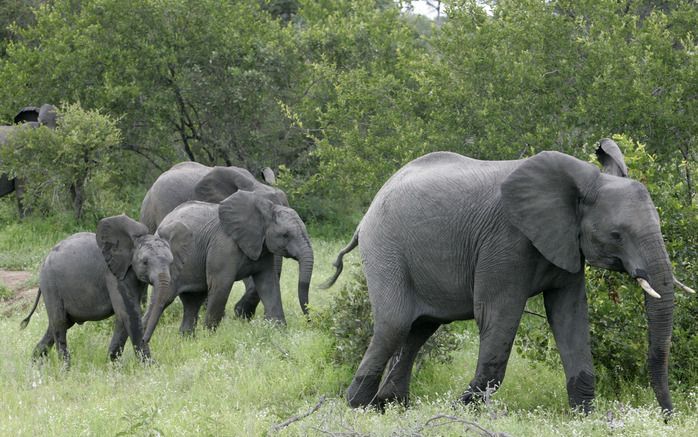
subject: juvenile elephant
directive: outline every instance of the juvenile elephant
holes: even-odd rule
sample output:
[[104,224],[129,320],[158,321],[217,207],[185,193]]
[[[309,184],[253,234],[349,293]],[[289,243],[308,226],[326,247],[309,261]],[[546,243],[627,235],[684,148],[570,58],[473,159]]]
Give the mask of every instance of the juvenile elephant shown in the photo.
[[[17,114],[13,120],[15,124],[10,126],[5,125],[0,127],[0,147],[4,146],[10,138],[18,129],[25,128],[33,128],[42,125],[52,129],[56,128],[56,109],[53,105],[45,104],[39,108],[35,107],[25,107]],[[26,212],[23,202],[24,188],[24,181],[20,178],[11,178],[6,174],[0,174],[0,197],[15,192],[20,217],[24,217]]]
[[[289,207],[285,193],[278,189],[261,183],[246,169],[232,166],[228,167],[210,167],[194,162],[188,161],[177,164],[159,176],[145,195],[141,208],[140,221],[146,225],[151,233],[155,231],[166,215],[182,203],[193,200],[217,203],[239,190],[252,191],[276,204]],[[246,291],[244,295],[235,306],[235,311],[238,316],[249,318],[254,314],[260,300],[252,278],[245,278]],[[273,171],[266,167],[263,172],[266,182],[274,183]],[[281,270],[281,257],[276,257],[276,265],[277,275]]]
[[[594,395],[595,380],[591,352],[583,263],[627,273],[637,280],[646,292],[645,305],[649,335],[648,362],[651,382],[661,409],[672,411],[667,375],[674,301],[671,266],[660,230],[659,218],[646,187],[636,181],[602,172],[593,165],[558,152],[542,152],[530,158],[512,161],[480,161],[449,152],[436,152],[411,161],[390,178],[378,192],[348,246],[341,251],[335,264],[337,271],[324,286],[330,286],[341,272],[343,255],[359,245],[375,320],[373,337],[346,395],[351,406],[379,405],[392,400],[407,402],[412,364],[419,349],[441,324],[457,320],[476,319],[481,342],[475,375],[460,400],[468,404],[488,389],[496,389],[502,382],[517,328],[527,300],[542,291],[546,312],[564,367],[570,406],[589,411]],[[625,169],[602,151],[602,160],[616,175]],[[388,362],[389,372],[381,385],[381,377]]]
[[164,309],[179,295],[184,305],[184,313],[180,331],[185,334],[194,330],[201,305],[208,297],[205,324],[208,328],[215,328],[222,319],[229,294],[234,281],[250,276],[254,279],[260,297],[264,305],[266,318],[286,323],[280,296],[279,278],[275,269],[274,255],[295,258],[299,263],[298,297],[304,311],[308,303],[308,291],[313,268],[313,252],[309,236],[303,222],[293,209],[273,203],[257,193],[240,190],[218,204],[196,201],[186,202],[167,215],[158,228],[156,234],[169,242],[174,256],[183,258],[183,267],[173,279],[171,288],[154,291],[145,319],[145,341],[149,340]]
[[171,268],[179,264],[173,264],[173,256],[166,241],[148,233],[147,227],[123,214],[103,219],[99,222],[96,233],[77,233],[58,243],[45,259],[40,272],[40,286],[36,300],[30,314],[21,322],[22,329],[28,324],[43,293],[49,321],[48,329],[32,353],[35,358],[45,355],[55,342],[67,368],[71,364],[66,338],[67,330],[76,323],[102,320],[116,313],[114,332],[109,349],[109,356],[113,360],[121,355],[128,335],[137,354],[143,361],[150,358],[149,346],[143,340],[140,303],[148,284],[152,284],[157,293],[170,287]]

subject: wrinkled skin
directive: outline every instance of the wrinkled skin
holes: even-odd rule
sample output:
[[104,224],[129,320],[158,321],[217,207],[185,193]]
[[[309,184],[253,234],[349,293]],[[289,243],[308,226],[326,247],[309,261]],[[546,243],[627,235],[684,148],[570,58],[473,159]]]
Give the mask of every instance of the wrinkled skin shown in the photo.
[[183,258],[183,268],[172,280],[172,288],[153,294],[146,316],[145,341],[149,340],[164,309],[179,295],[184,305],[184,315],[180,331],[185,334],[191,333],[195,327],[201,305],[207,299],[205,326],[211,329],[217,327],[224,314],[226,303],[234,281],[250,276],[254,279],[267,319],[285,323],[285,319],[280,296],[279,278],[275,270],[274,255],[295,258],[299,263],[298,293],[301,306],[304,310],[308,302],[308,290],[313,268],[313,253],[309,237],[304,224],[296,212],[290,208],[274,204],[255,193],[239,190],[219,204],[195,201],[186,202],[167,215],[158,228],[156,235],[169,242],[174,256]]
[[[159,176],[148,191],[142,203],[140,215],[140,221],[146,225],[151,233],[155,231],[166,215],[182,203],[192,200],[218,203],[239,190],[252,191],[278,205],[289,206],[284,191],[261,183],[247,170],[237,167],[210,167],[194,162],[188,161],[177,164]],[[245,293],[235,306],[235,311],[238,316],[249,318],[253,317],[260,300],[252,278],[245,278]],[[274,183],[273,171],[266,167],[263,172],[265,181]],[[276,274],[281,272],[281,257],[276,257]]]
[[67,330],[76,323],[101,320],[116,314],[114,332],[109,348],[109,355],[112,361],[121,355],[126,339],[130,338],[137,355],[142,360],[150,360],[150,349],[143,341],[143,329],[140,303],[147,290],[147,284],[153,284],[156,290],[163,286],[169,288],[170,268],[174,260],[167,242],[148,233],[146,227],[124,215],[106,218],[100,221],[96,233],[77,233],[58,243],[47,256],[40,271],[40,288],[34,307],[28,317],[22,323],[23,328],[29,321],[42,294],[49,319],[49,328],[34,349],[33,357],[38,358],[46,354],[54,342],[67,368],[71,364],[66,338]]
[[[387,401],[407,401],[412,364],[420,347],[441,324],[457,320],[476,319],[481,337],[476,373],[460,400],[466,404],[502,383],[514,338],[527,298],[543,292],[546,312],[564,367],[570,406],[589,412],[594,395],[594,378],[585,290],[584,264],[625,272],[635,278],[645,278],[661,298],[644,296],[649,334],[648,361],[651,383],[661,408],[669,413],[672,409],[667,377],[674,297],[671,268],[660,230],[659,217],[644,185],[622,176],[624,169],[609,156],[603,174],[595,166],[558,152],[543,152],[531,158],[515,161],[479,161],[452,153],[438,152],[416,159],[394,174],[379,191],[358,227],[350,244],[341,253],[335,264],[337,271],[325,286],[331,285],[342,270],[342,256],[359,245],[374,315],[374,335],[346,395],[351,406],[382,405]],[[386,368],[390,369],[384,383],[380,380]]]
[[[19,129],[28,128],[34,128],[43,125],[53,129],[56,127],[56,108],[49,104],[44,104],[40,108],[32,107],[23,108],[14,118],[15,125],[10,126],[0,125],[0,147],[4,146],[12,135]],[[18,178],[11,178],[6,174],[0,174],[0,197],[15,192],[20,217],[24,217],[27,212],[23,204],[24,188],[24,182]]]

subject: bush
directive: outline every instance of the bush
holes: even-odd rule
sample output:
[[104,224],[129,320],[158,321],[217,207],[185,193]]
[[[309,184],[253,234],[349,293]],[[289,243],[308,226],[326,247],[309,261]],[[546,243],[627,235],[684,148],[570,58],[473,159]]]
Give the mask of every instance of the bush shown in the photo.
[[[94,193],[96,183],[116,174],[120,171],[122,160],[117,158],[120,153],[118,146],[121,140],[121,134],[117,127],[115,120],[94,110],[85,110],[78,104],[63,104],[59,110],[56,129],[40,126],[34,129],[19,129],[0,152],[2,171],[22,178],[25,182],[25,202],[29,208],[45,213],[59,209],[69,200],[76,219],[82,218],[84,205],[93,206],[99,196]],[[124,188],[116,183],[110,188],[117,193]]]
[[[333,361],[339,365],[348,365],[357,368],[369,344],[373,331],[371,308],[365,276],[359,267],[355,265],[347,266],[345,273],[351,277],[339,291],[329,306],[313,318],[314,322],[320,329],[332,332],[334,336],[334,346]],[[422,347],[415,361],[415,369],[419,369],[427,359],[440,363],[449,363],[452,359],[451,352],[456,350],[462,345],[462,337],[458,336],[455,328],[451,325],[442,325],[439,329]]]
[[[609,395],[615,394],[625,381],[647,385],[648,381],[646,358],[647,354],[647,323],[644,311],[643,293],[635,282],[627,275],[594,268],[586,267],[592,354],[600,388]],[[678,172],[666,165],[662,164],[640,144],[625,136],[614,136],[615,140],[624,152],[631,178],[641,181],[646,185],[659,212],[667,249],[674,265],[675,273],[684,283],[695,284],[697,271],[695,262],[698,231],[695,204],[684,205],[685,183]],[[677,289],[670,367],[670,382],[675,385],[687,383],[689,387],[698,383],[698,369],[694,359],[698,351],[698,338],[695,333],[698,322],[698,302],[695,296],[687,296]],[[557,366],[560,361],[547,321],[534,317],[524,317],[516,343],[520,353],[531,360]],[[545,315],[541,297],[529,300],[529,309]]]

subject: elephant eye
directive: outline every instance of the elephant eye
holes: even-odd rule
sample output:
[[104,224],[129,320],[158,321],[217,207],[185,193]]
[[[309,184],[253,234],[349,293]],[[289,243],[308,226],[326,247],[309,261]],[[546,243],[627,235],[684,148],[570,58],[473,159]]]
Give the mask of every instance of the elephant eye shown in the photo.
[[611,238],[617,241],[621,241],[622,239],[622,237],[620,233],[616,231],[612,231],[610,235],[611,235]]
[[142,262],[143,265],[148,265],[148,260],[146,259],[145,258]]

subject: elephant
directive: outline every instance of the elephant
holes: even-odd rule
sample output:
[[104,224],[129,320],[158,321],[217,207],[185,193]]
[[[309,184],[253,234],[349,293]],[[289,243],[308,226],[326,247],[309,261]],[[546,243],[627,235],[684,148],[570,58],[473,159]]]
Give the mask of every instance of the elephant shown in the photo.
[[[14,125],[10,126],[0,126],[0,147],[4,146],[8,141],[12,134],[19,129],[29,127],[34,128],[43,125],[55,130],[57,116],[55,106],[48,104],[43,104],[40,108],[34,107],[24,107],[14,118]],[[18,208],[19,216],[23,218],[27,212],[23,204],[24,188],[24,184],[21,178],[11,178],[6,174],[0,174],[0,197],[15,192]]]
[[55,245],[45,259],[40,271],[40,287],[31,313],[20,323],[22,329],[27,326],[43,293],[49,321],[48,329],[35,348],[33,354],[34,360],[44,356],[55,343],[67,369],[71,364],[66,338],[67,330],[76,323],[102,320],[116,314],[113,336],[108,350],[110,359],[115,360],[121,355],[128,335],[138,357],[143,361],[150,361],[150,348],[144,340],[140,301],[146,293],[148,284],[152,284],[157,294],[161,289],[170,287],[171,270],[180,265],[173,256],[168,242],[149,233],[144,225],[123,214],[105,218],[99,222],[95,233],[83,232],[74,234]]
[[[288,201],[284,192],[276,188],[258,182],[250,172],[245,169],[233,166],[227,167],[209,167],[196,162],[186,161],[175,165],[158,177],[146,194],[141,206],[140,220],[153,233],[167,214],[186,201],[195,200],[218,203],[238,190],[252,191],[276,204],[288,207]],[[259,296],[255,289],[254,282],[251,278],[245,278],[245,293],[235,306],[235,314],[244,318],[252,318],[260,301]],[[274,172],[267,166],[261,173],[266,183],[275,184]],[[282,257],[275,257],[277,274],[281,273]]]
[[301,307],[305,309],[308,303],[308,291],[313,269],[313,251],[308,233],[303,222],[293,209],[274,203],[258,193],[239,190],[218,204],[198,201],[185,202],[165,217],[157,230],[156,235],[168,241],[174,256],[183,258],[183,268],[172,279],[173,286],[168,289],[155,290],[145,317],[145,341],[149,341],[164,309],[179,295],[184,307],[184,313],[180,331],[185,334],[193,332],[197,322],[199,310],[204,300],[209,299],[206,310],[205,327],[215,329],[222,319],[229,294],[234,281],[252,276],[264,306],[266,319],[284,324],[285,320],[280,294],[279,277],[275,269],[274,255],[295,258],[299,263],[298,295]]
[[[520,320],[528,299],[542,292],[547,316],[563,364],[570,407],[590,412],[595,389],[585,284],[584,264],[627,273],[645,289],[645,306],[649,334],[648,361],[651,385],[661,408],[668,414],[673,410],[668,384],[668,366],[674,302],[673,275],[661,232],[658,213],[644,184],[617,174],[624,169],[601,147],[600,156],[605,170],[561,152],[545,151],[525,159],[505,161],[481,161],[450,152],[434,152],[413,160],[395,173],[377,193],[348,244],[340,252],[334,264],[336,271],[320,288],[331,287],[342,271],[344,255],[359,246],[374,319],[373,337],[346,393],[350,406],[382,406],[387,402],[407,403],[413,362],[419,349],[441,324],[474,318],[479,330],[480,346],[475,374],[459,401],[467,404],[500,387]],[[389,370],[381,382],[386,365]]]

